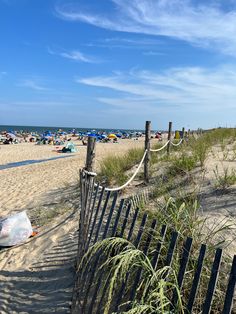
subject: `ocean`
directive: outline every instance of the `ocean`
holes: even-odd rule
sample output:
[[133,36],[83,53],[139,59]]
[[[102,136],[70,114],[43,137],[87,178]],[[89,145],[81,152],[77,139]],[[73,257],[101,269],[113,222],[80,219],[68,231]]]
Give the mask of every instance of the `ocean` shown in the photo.
[[131,129],[112,129],[92,128],[86,128],[66,127],[59,127],[39,126],[23,126],[5,125],[0,125],[0,132],[5,131],[10,132],[14,131],[27,132],[35,132],[40,134],[43,133],[48,130],[52,132],[52,133],[60,129],[61,129],[66,132],[68,132],[74,129],[79,133],[80,132],[85,132],[93,130],[99,131],[110,132],[124,131],[125,132],[135,132],[133,131],[139,132],[143,132],[143,130]]

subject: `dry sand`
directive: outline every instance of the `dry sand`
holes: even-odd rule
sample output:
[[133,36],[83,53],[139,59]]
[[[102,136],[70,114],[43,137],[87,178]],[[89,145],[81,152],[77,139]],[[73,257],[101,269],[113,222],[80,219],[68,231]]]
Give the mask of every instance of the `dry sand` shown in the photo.
[[[66,156],[68,158],[64,158],[40,163],[0,170],[0,216],[4,215],[16,210],[37,207],[48,198],[51,198],[52,191],[56,193],[64,187],[70,185],[77,183],[80,168],[84,166],[86,153],[86,146],[83,146],[80,141],[73,141],[77,146],[79,152],[71,154],[60,154],[55,151],[55,146],[47,145],[38,146],[33,143],[25,143],[14,145],[0,145],[0,165],[28,160],[35,160],[46,159],[54,157],[62,157]],[[122,154],[129,149],[133,147],[143,147],[143,138],[137,141],[131,140],[120,140],[119,144],[107,143],[99,143],[96,148],[96,160],[95,167],[99,168],[99,161],[105,156],[109,154]]]

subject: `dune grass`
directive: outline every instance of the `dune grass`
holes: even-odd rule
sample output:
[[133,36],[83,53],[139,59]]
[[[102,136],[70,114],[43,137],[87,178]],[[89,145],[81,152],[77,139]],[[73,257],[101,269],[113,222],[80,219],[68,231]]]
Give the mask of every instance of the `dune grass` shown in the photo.
[[144,153],[144,149],[140,148],[133,148],[129,150],[122,156],[111,155],[103,159],[100,164],[100,170],[98,174],[98,180],[108,184],[123,184],[127,180],[128,176],[125,172],[131,169],[131,168],[140,162],[142,158]]
[[[174,175],[182,175],[187,172],[191,171],[199,165],[203,171],[205,162],[211,150],[214,145],[221,145],[221,147],[233,142],[236,135],[236,129],[231,129],[223,128],[221,129],[217,129],[205,132],[200,136],[196,138],[194,136],[190,136],[184,143],[177,147],[171,147],[171,154],[168,156],[165,149],[160,152],[152,152],[150,162],[151,167],[163,161],[168,161],[170,169],[170,173]],[[130,177],[127,173],[131,168],[138,164],[141,160],[144,152],[144,148],[134,148],[125,153],[124,155],[118,156],[111,155],[103,159],[100,164],[100,170],[98,176],[99,181],[101,181],[106,184],[123,184]],[[156,143],[152,148],[156,149],[161,147],[164,143]]]
[[216,166],[215,170],[214,168],[215,182],[215,187],[220,190],[225,191],[230,187],[235,184],[236,184],[236,171],[233,169],[229,170],[229,168],[225,167],[223,167],[223,171],[222,175],[219,171],[219,168]]

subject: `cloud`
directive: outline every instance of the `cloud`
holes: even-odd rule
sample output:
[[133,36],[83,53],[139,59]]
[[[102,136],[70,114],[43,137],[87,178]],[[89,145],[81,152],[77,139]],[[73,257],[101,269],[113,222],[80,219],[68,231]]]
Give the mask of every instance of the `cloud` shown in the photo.
[[73,5],[64,5],[56,8],[56,12],[59,17],[69,21],[79,21],[110,30],[132,33],[172,37],[171,38],[185,41],[191,44],[201,47],[214,49],[225,54],[236,56],[236,6],[228,0],[224,1],[225,6],[220,6],[219,1],[213,0],[208,2],[204,1],[182,0],[110,0],[114,6],[112,13],[102,15],[89,13],[79,10]]
[[8,74],[6,71],[0,71],[0,79],[1,79]]
[[160,47],[163,47],[163,41],[159,40],[160,39],[140,38],[136,39],[132,38],[112,37],[110,38],[96,39],[98,40],[94,41],[84,45],[90,47],[94,47],[114,49],[136,49],[134,50],[141,49],[145,49],[149,48],[156,49],[160,49]]
[[[102,76],[77,79],[76,82],[104,89],[104,96],[98,100],[118,109],[127,110],[134,109],[141,104],[142,110],[140,113],[145,111],[146,106],[160,110],[165,110],[168,108],[177,108],[183,112],[186,110],[190,112],[210,112],[214,110],[218,111],[235,109],[236,89],[236,68],[223,66],[213,70],[198,67],[172,68],[158,73],[147,71],[133,70],[127,73],[123,73],[119,72],[108,77]],[[106,97],[106,89],[113,90],[113,97]]]
[[44,91],[49,90],[49,89],[39,84],[39,83],[32,79],[26,79],[22,80],[19,84],[19,86],[24,87],[30,88],[30,89],[38,91]]
[[64,58],[66,58],[75,61],[79,62],[92,63],[97,63],[101,62],[97,59],[93,57],[89,57],[84,55],[83,53],[78,50],[66,51],[60,51],[60,52],[52,50],[52,49],[48,47],[48,52],[53,55],[58,55]]

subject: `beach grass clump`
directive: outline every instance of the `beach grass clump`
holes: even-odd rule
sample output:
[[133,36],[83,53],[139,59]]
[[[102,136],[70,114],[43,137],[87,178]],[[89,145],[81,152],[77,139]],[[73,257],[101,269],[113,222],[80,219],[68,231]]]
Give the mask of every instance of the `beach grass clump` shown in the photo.
[[98,180],[102,181],[108,184],[123,184],[127,180],[128,176],[125,172],[126,172],[136,165],[140,162],[143,156],[144,152],[142,148],[133,148],[129,150],[124,155],[120,156],[114,156],[112,155],[108,156],[101,161],[100,166],[100,170],[98,174]]
[[[171,305],[171,292],[178,291],[178,313],[184,313],[177,281],[177,277],[174,271],[171,267],[165,266],[158,270],[153,267],[151,261],[151,257],[146,254],[140,249],[136,248],[133,243],[121,238],[109,238],[95,244],[87,253],[79,266],[79,271],[83,272],[86,267],[98,252],[102,252],[102,264],[99,268],[103,273],[103,279],[104,283],[109,282],[105,296],[105,300],[103,312],[105,314],[111,313],[111,309],[119,294],[119,290],[123,283],[126,282],[123,293],[130,293],[130,289],[134,283],[134,279],[141,269],[142,283],[134,293],[134,301],[122,304],[119,308],[123,313],[170,313]],[[103,291],[105,284],[103,284],[100,291]],[[168,274],[168,281],[166,279]]]
[[192,138],[191,139],[188,144],[189,144],[189,150],[191,150],[192,154],[196,160],[196,161],[200,163],[201,168],[203,168],[207,157],[209,153],[212,146],[211,142],[208,140],[208,136],[203,136],[199,138],[198,139]]
[[224,153],[227,145],[233,142],[234,142],[236,134],[236,129],[223,128],[220,128],[216,129],[204,132],[200,137],[196,138],[193,137],[189,138],[188,143],[188,148],[197,159],[200,164],[201,168],[203,168],[208,155],[211,149],[214,145],[220,145],[222,151],[224,155]]
[[230,171],[228,167],[223,167],[223,173],[220,173],[218,166],[216,166],[216,167],[214,170],[215,180],[214,184],[216,189],[218,189],[224,191],[226,190],[233,185],[236,184],[236,171],[233,169],[231,169]]
[[198,159],[197,159],[196,155],[189,155],[185,152],[180,153],[182,154],[170,158],[170,165],[168,169],[168,175],[170,176],[183,175],[197,167],[197,163]]

